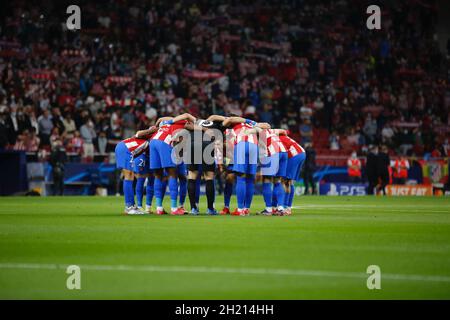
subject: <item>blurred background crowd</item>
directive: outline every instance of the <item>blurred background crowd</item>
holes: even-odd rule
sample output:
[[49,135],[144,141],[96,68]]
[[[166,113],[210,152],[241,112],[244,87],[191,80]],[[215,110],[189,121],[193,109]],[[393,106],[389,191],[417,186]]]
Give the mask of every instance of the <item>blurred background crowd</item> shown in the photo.
[[366,155],[370,145],[384,144],[391,155],[447,157],[449,153],[450,107],[449,73],[450,41],[442,48],[436,39],[438,9],[433,1],[379,1],[382,9],[382,30],[367,30],[366,25],[368,2],[355,0],[241,1],[151,1],[129,0],[81,2],[81,31],[66,30],[67,4],[63,1],[18,1],[3,3],[0,32],[0,148],[38,152],[43,158],[52,148],[63,149],[85,161],[92,161],[96,154],[109,154],[117,142],[154,123],[157,117],[188,112],[198,117],[233,113],[288,129],[303,146],[313,144],[318,155]]

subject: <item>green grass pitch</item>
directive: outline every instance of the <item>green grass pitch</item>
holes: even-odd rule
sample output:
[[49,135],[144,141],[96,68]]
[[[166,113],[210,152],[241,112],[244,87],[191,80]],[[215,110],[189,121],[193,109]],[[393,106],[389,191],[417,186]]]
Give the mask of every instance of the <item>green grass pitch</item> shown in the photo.
[[[15,197],[0,198],[0,299],[96,299],[372,299],[450,299],[450,198],[412,197],[399,198],[365,197],[296,197],[293,216],[285,217],[250,216],[246,217],[218,216],[121,216],[123,198],[119,197],[55,197],[51,198]],[[73,264],[81,267],[81,290],[67,290],[66,285],[66,267]],[[366,284],[368,275],[366,271],[369,265],[378,265],[381,270],[381,290],[369,290]],[[262,197],[256,196],[253,207],[253,213],[263,208]],[[217,198],[217,208],[222,204],[222,197]]]

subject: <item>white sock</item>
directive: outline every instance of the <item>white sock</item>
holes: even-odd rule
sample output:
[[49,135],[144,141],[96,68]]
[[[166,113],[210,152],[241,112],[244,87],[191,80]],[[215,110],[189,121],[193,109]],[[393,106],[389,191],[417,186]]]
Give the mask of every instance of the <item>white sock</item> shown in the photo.
[[158,205],[157,210],[162,211],[163,211],[163,207],[161,206],[159,206]]
[[272,212],[272,207],[266,207],[266,211],[271,212]]

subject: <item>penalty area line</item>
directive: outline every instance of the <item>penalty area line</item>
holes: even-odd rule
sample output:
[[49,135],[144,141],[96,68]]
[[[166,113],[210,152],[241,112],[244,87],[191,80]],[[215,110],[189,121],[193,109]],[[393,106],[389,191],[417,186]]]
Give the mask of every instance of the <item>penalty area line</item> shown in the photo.
[[[240,268],[217,267],[195,266],[165,266],[143,265],[139,266],[125,265],[87,265],[79,264],[80,270],[97,271],[121,271],[144,272],[160,272],[169,273],[173,272],[182,273],[207,273],[230,274],[255,275],[288,276],[324,277],[341,278],[347,278],[366,279],[369,275],[365,273],[317,270],[285,269]],[[395,274],[381,273],[382,279],[405,281],[442,282],[450,283],[450,276],[430,275],[404,274]],[[70,265],[64,264],[48,264],[26,263],[0,263],[0,269],[27,269],[50,270],[64,270]]]

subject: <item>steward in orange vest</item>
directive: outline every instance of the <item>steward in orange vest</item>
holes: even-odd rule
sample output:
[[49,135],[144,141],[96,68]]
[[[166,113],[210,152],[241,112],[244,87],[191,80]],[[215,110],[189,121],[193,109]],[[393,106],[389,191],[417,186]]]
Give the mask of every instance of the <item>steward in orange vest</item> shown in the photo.
[[356,152],[353,152],[351,156],[347,161],[348,171],[349,181],[352,182],[359,182],[361,178],[361,162],[357,157],[357,156]]
[[408,177],[408,169],[410,168],[409,161],[404,157],[399,158],[401,159],[395,159],[391,165],[393,168],[393,172],[394,184],[405,184],[406,180]]

